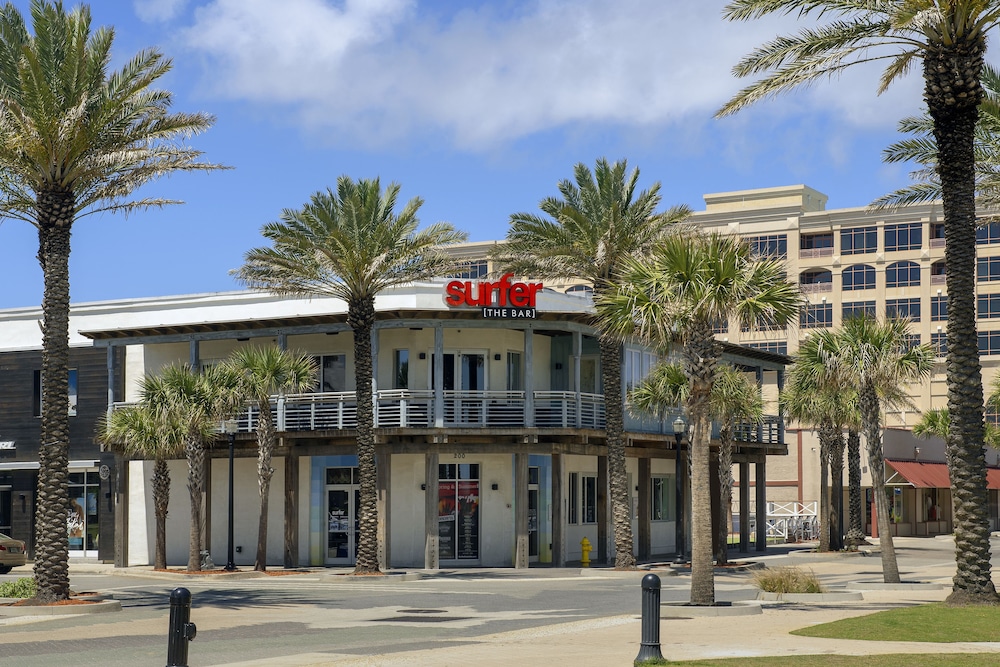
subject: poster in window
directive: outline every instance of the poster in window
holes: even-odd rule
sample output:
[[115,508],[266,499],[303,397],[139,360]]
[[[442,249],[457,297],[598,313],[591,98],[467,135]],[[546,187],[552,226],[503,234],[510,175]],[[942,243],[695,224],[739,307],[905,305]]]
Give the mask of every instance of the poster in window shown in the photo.
[[456,501],[456,487],[454,481],[439,481],[438,516],[439,558],[444,559],[455,559],[455,523],[457,506]]
[[478,511],[480,497],[478,480],[464,480],[458,482],[458,559],[478,559],[479,534]]

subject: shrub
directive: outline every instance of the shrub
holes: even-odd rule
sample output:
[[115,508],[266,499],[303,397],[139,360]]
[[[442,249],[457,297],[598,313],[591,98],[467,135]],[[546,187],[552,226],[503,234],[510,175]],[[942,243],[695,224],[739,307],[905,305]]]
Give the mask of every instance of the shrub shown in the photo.
[[754,584],[759,587],[762,591],[774,593],[821,593],[826,592],[817,577],[811,570],[807,572],[795,567],[783,567],[756,571],[753,576]]
[[35,596],[36,592],[36,583],[34,578],[23,577],[13,581],[0,582],[0,597],[7,598],[30,598]]

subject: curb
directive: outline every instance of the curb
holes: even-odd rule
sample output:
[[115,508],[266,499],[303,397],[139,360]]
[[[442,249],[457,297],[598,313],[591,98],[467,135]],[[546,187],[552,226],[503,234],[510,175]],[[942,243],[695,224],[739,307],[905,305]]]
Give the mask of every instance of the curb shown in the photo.
[[897,583],[871,582],[849,582],[846,586],[846,590],[857,591],[899,591],[922,590],[940,590],[946,587],[944,583],[908,581]]
[[718,604],[710,606],[691,605],[687,603],[661,603],[660,612],[661,618],[676,619],[707,617],[721,617],[758,615],[763,613],[761,604],[756,601],[737,601],[730,604]]
[[[122,611],[121,602],[117,600],[102,600],[87,604],[36,606],[10,606],[0,605],[0,617],[49,616],[74,615]],[[8,600],[15,601],[9,599],[0,599],[0,603]]]
[[823,593],[775,593],[762,591],[758,593],[757,599],[763,601],[772,601],[794,603],[815,603],[838,602],[851,602],[865,600],[862,592],[858,591]]

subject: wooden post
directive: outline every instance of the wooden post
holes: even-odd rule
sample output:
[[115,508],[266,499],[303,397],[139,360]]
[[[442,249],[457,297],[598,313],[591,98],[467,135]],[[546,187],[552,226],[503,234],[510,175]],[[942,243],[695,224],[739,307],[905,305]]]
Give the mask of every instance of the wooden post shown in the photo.
[[767,534],[766,527],[767,516],[766,483],[766,454],[760,454],[760,459],[756,462],[755,477],[756,505],[756,526],[757,530],[756,541],[756,547],[758,552],[762,552],[766,551],[767,543]]
[[528,453],[515,453],[514,459],[515,495],[514,501],[515,517],[515,553],[514,564],[515,568],[529,568],[528,526]]
[[298,519],[299,497],[299,456],[294,454],[289,454],[284,461],[284,557],[284,567],[290,568],[299,567],[299,528]]
[[438,480],[439,476],[438,465],[439,455],[435,452],[428,452],[425,457],[425,569],[439,570],[438,495]]
[[739,461],[739,484],[740,520],[740,553],[749,553],[750,538],[749,525],[750,485],[750,465],[748,461]]
[[651,470],[651,459],[643,457],[638,459],[638,509],[637,513],[638,527],[638,555],[640,560],[648,560],[652,557],[651,550],[651,518],[650,514]]
[[379,568],[384,571],[391,568],[391,560],[390,549],[391,545],[390,512],[391,466],[391,454],[387,446],[377,446],[376,451],[376,488],[377,497],[376,502],[378,517],[377,531]]
[[608,456],[598,456],[597,489],[597,561],[606,565],[609,561],[608,538],[609,534],[608,525],[609,518],[608,495]]
[[556,567],[565,567],[566,561],[565,526],[565,513],[564,504],[563,477],[564,459],[562,454],[553,452],[552,457],[551,475],[552,505],[552,565]]

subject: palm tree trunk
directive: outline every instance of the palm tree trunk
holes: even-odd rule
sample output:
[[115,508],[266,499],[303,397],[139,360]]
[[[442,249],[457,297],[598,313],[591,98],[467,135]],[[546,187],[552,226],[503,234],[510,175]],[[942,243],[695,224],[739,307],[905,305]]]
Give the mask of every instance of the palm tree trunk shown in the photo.
[[190,495],[190,527],[188,571],[200,571],[201,567],[202,535],[202,495],[204,476],[204,449],[201,442],[195,437],[189,437],[185,449],[188,465],[187,487]]
[[258,530],[258,538],[254,571],[266,571],[267,556],[268,513],[270,484],[273,474],[271,464],[274,446],[275,432],[274,422],[271,413],[269,399],[258,402],[259,415],[257,427],[258,451],[258,477],[260,500],[260,508]]
[[829,524],[830,512],[830,491],[829,478],[830,456],[830,443],[833,427],[828,421],[824,420],[820,427],[819,437],[820,443],[820,487],[819,510],[820,526],[818,551],[827,553],[830,549],[830,528]]
[[164,459],[156,459],[152,479],[154,512],[155,516],[155,532],[154,569],[159,570],[166,570],[166,522],[168,514],[168,508],[170,489],[170,478],[168,466]]
[[1000,603],[991,577],[989,532],[983,416],[983,393],[975,317],[976,225],[973,139],[982,93],[980,78],[986,46],[982,32],[974,40],[938,45],[924,53],[925,97],[931,117],[938,152],[937,167],[942,189],[946,247],[948,306],[947,338],[948,350],[946,366],[950,425],[946,441],[953,495],[957,570],[949,603]]
[[857,429],[850,428],[847,435],[849,502],[849,522],[847,536],[847,545],[853,547],[866,542],[863,517],[864,512],[861,489],[861,481],[862,477],[861,468],[860,435]]
[[872,480],[872,491],[876,507],[878,531],[884,583],[901,583],[892,537],[888,501],[886,494],[884,462],[880,421],[880,404],[874,387],[866,385],[859,390],[859,403],[868,448],[869,468]]
[[75,211],[75,197],[71,191],[39,192],[37,202],[39,248],[37,257],[43,272],[42,333],[43,343],[41,377],[41,428],[35,533],[36,537],[34,571],[37,588],[36,598],[44,603],[67,599],[70,593],[68,559],[69,545],[67,527],[69,500],[68,494],[69,430],[68,405],[69,325],[69,271],[70,233]]
[[843,483],[844,453],[845,445],[842,430],[836,429],[835,436],[831,443],[830,457],[832,500],[830,515],[830,528],[829,532],[830,548],[835,551],[840,551],[844,548],[843,531]]
[[360,515],[355,573],[360,574],[378,573],[378,525],[373,401],[372,386],[373,378],[371,337],[375,318],[374,297],[350,301],[348,305],[348,323],[353,330],[356,386],[359,477],[360,487]]
[[606,440],[611,498],[611,505],[615,544],[615,568],[627,570],[636,568],[631,520],[630,496],[628,488],[623,434],[624,428],[624,411],[621,388],[621,343],[610,336],[600,335],[599,342],[604,385],[606,428]]
[[733,458],[733,430],[731,422],[727,421],[722,424],[720,431],[719,468],[720,496],[717,536],[719,547],[716,554],[716,563],[721,564],[728,564],[729,518],[731,514],[733,478],[732,474]]

